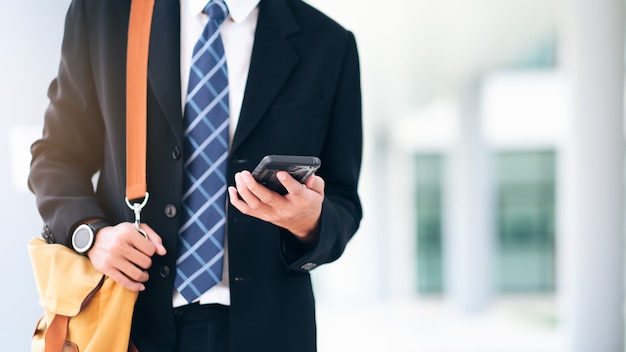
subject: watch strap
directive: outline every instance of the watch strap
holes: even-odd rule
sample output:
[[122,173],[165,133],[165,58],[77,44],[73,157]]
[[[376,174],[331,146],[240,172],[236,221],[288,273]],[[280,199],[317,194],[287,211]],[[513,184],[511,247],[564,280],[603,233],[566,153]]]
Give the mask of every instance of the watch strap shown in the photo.
[[103,220],[99,220],[88,224],[92,229],[95,237],[98,231],[104,227],[110,226],[110,223],[107,222]]

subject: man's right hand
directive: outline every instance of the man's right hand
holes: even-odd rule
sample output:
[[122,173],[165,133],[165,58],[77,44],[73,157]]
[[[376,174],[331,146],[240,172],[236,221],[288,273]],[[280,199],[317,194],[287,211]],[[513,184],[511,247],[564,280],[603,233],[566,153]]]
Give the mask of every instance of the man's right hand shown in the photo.
[[127,289],[134,291],[141,291],[145,290],[144,282],[148,280],[149,276],[147,271],[152,265],[152,257],[155,253],[162,256],[167,253],[162,243],[161,237],[146,224],[140,224],[141,229],[147,234],[148,240],[136,230],[134,223],[125,222],[117,225],[102,228],[97,234],[94,245],[87,254],[95,268]]

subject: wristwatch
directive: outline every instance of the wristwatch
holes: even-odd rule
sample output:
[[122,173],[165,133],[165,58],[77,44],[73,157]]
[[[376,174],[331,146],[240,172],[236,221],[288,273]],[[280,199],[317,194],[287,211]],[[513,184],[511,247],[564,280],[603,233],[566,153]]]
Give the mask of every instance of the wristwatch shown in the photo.
[[78,226],[74,231],[72,235],[72,246],[75,251],[80,254],[86,254],[92,247],[95,241],[95,236],[98,231],[104,227],[109,226],[109,223],[102,221],[97,221],[89,224],[85,223]]

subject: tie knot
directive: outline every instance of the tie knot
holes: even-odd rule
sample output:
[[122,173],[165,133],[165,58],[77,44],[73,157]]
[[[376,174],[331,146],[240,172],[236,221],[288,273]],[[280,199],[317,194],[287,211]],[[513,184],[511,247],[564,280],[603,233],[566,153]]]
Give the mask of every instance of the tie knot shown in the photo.
[[204,10],[209,16],[211,20],[217,21],[218,25],[222,23],[228,13],[228,9],[225,3],[221,0],[211,0],[207,5]]

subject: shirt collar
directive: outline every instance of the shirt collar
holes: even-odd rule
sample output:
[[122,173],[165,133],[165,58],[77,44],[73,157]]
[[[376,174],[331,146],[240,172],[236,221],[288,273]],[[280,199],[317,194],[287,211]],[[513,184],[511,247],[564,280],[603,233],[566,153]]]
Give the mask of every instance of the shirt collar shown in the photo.
[[[257,6],[260,0],[224,0],[229,10],[229,15],[234,22],[239,23],[243,22]],[[196,14],[201,13],[208,2],[207,0],[190,0],[188,3],[191,9],[191,13]]]

